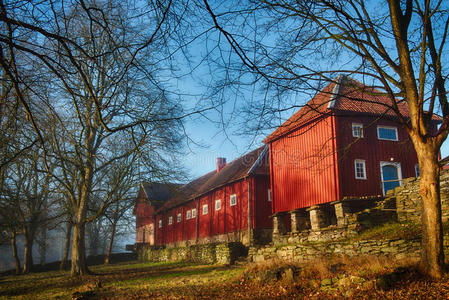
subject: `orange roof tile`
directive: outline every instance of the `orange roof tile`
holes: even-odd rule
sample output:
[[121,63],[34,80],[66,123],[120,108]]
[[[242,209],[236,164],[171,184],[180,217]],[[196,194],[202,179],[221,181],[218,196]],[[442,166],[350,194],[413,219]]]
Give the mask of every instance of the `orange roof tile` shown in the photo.
[[[264,142],[268,143],[288,133],[302,125],[318,117],[335,112],[349,112],[396,118],[398,117],[391,107],[391,101],[390,97],[374,88],[347,77],[341,76],[326,86],[313,98],[308,102],[298,111],[265,139]],[[397,102],[399,110],[405,118],[409,117],[409,110],[406,102],[403,100]],[[437,121],[441,121],[441,117],[434,115],[432,119]]]

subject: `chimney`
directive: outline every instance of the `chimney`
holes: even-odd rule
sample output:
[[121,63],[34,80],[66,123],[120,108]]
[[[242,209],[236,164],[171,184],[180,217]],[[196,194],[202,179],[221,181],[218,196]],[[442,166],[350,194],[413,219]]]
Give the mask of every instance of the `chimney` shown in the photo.
[[226,165],[226,158],[218,157],[217,160],[217,173],[221,171]]

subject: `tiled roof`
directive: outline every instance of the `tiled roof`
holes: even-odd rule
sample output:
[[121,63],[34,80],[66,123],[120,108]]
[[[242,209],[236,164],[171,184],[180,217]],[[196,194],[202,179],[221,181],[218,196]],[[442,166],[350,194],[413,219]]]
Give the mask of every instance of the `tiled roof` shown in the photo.
[[142,187],[147,197],[147,198],[156,209],[162,206],[162,205],[176,194],[181,186],[180,184],[169,183],[151,182],[143,182]]
[[252,151],[237,159],[228,163],[218,172],[215,170],[204,175],[186,184],[179,189],[178,194],[165,203],[159,210],[165,210],[189,201],[227,184],[237,181],[246,177],[249,175],[269,175],[268,149],[266,145],[261,147]]
[[[350,112],[364,114],[368,114],[393,118],[397,118],[396,114],[391,108],[391,101],[388,96],[372,87],[366,85],[350,78],[341,76],[326,86],[312,99],[264,140],[265,143],[272,141],[304,124],[315,118],[334,112]],[[406,101],[398,101],[397,104],[400,112],[405,118],[409,117],[409,110]],[[434,115],[433,119],[437,121],[441,120],[440,116]]]

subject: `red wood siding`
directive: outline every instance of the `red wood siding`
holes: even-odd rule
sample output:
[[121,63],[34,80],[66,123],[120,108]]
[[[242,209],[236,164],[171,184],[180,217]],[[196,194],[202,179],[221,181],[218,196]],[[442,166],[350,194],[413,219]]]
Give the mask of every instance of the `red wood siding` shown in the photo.
[[336,179],[335,146],[333,131],[333,116],[323,116],[313,122],[301,127],[285,136],[270,143],[270,173],[272,182],[273,208],[274,212],[282,212],[315,205],[336,200],[338,196],[338,187]]
[[147,201],[142,191],[139,192],[136,202],[136,235],[135,237],[136,243],[147,243],[154,244],[154,235],[151,233],[154,233],[153,221],[154,209]]
[[[399,162],[401,166],[402,178],[415,177],[415,165],[417,161],[416,153],[406,131],[395,122],[388,120],[377,120],[377,118],[368,116],[354,116],[348,115],[336,117],[337,139],[337,143],[339,167],[339,177],[341,189],[340,192],[340,198],[347,196],[365,196],[382,195],[381,176],[380,162]],[[377,134],[377,125],[390,126],[396,127],[398,131],[398,141],[379,140]],[[367,179],[355,179],[355,173],[354,160],[359,159],[365,160]],[[352,135],[352,123],[362,123],[364,128],[363,137],[357,141]]]
[[251,214],[253,217],[253,228],[272,228],[272,220],[270,217],[272,214],[272,203],[268,199],[268,192],[270,188],[270,181],[269,177],[263,176],[258,176],[253,178],[252,184],[253,190],[252,195],[254,195],[254,205]]
[[[248,181],[250,181],[251,188],[252,208],[252,228],[268,228],[272,227],[270,218],[271,212],[271,202],[268,202],[268,196],[269,180],[268,176],[257,176],[257,178],[244,179],[229,184],[208,193],[197,199],[188,202],[182,205],[157,214],[155,218],[156,241],[157,245],[171,244],[182,241],[193,240],[204,238],[247,229],[248,227]],[[196,217],[188,220],[186,217],[187,211],[191,211],[194,208],[198,209]],[[230,206],[230,196],[236,194],[236,205]],[[220,210],[215,210],[215,201],[221,199],[221,206]],[[203,215],[202,210],[205,204],[209,205],[207,214]],[[182,214],[181,222],[177,223],[177,216],[178,212]],[[173,223],[169,226],[168,221],[171,215],[173,218]],[[159,220],[163,219],[163,226],[159,229]]]

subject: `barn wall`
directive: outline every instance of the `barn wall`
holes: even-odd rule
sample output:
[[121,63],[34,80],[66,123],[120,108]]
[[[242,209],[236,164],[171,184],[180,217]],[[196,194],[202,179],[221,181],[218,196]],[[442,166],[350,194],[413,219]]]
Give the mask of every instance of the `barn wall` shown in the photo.
[[253,193],[254,197],[254,209],[251,211],[255,211],[257,213],[252,213],[253,217],[253,228],[258,229],[268,228],[272,228],[272,221],[270,217],[272,214],[272,205],[271,201],[268,201],[268,194],[270,187],[270,180],[268,176],[258,176],[254,177],[253,184],[254,189]]
[[335,135],[333,135],[333,116],[323,116],[318,119],[270,143],[270,171],[272,183],[273,207],[273,212],[282,212],[315,205],[336,200],[338,196],[338,186],[336,185],[335,144]]
[[[248,228],[248,181],[251,181],[251,195],[252,199],[256,204],[255,208],[257,212],[252,211],[253,216],[252,221],[252,228],[271,228],[271,202],[268,202],[268,196],[269,180],[268,176],[258,176],[255,178],[243,179],[233,183],[229,184],[182,205],[157,214],[155,218],[156,240],[156,245],[181,244],[187,241],[198,241],[204,243],[206,239],[215,237],[219,240],[225,240],[239,241],[244,235],[247,240],[246,232]],[[191,210],[196,207],[197,213],[196,218],[187,219],[187,211]],[[230,196],[235,194],[237,198],[236,205],[230,206]],[[221,199],[221,209],[215,210],[215,201]],[[203,205],[208,205],[208,210],[206,214],[203,214]],[[181,222],[177,222],[177,213],[181,213]],[[169,225],[169,216],[173,216],[173,223]],[[159,220],[163,219],[163,226],[159,229]]]
[[[340,198],[347,196],[363,196],[382,195],[381,176],[381,171],[380,162],[397,162],[401,163],[402,178],[415,177],[415,166],[418,162],[413,145],[409,139],[407,132],[398,124],[390,120],[384,120],[369,116],[362,116],[345,115],[336,117],[338,160],[339,162]],[[395,141],[379,140],[377,134],[377,125],[397,127],[399,141]],[[355,173],[354,160],[359,159],[365,160],[366,166],[367,179],[355,179]],[[362,123],[364,126],[364,137],[357,140],[352,135],[352,123]]]
[[135,209],[136,217],[136,234],[135,238],[137,243],[149,243],[154,244],[154,234],[153,236],[154,230],[153,222],[154,208],[149,203],[145,201],[146,199],[142,192],[140,191],[137,198],[136,203],[136,211]]

